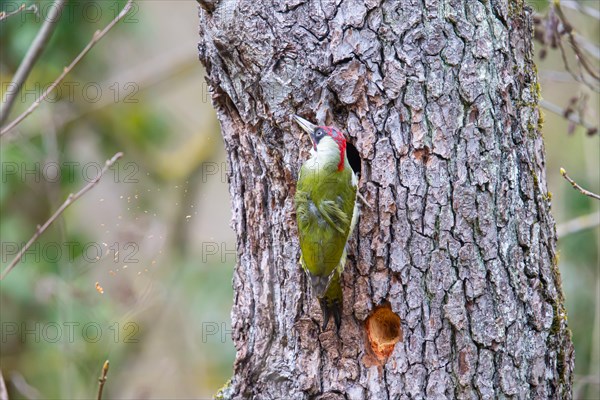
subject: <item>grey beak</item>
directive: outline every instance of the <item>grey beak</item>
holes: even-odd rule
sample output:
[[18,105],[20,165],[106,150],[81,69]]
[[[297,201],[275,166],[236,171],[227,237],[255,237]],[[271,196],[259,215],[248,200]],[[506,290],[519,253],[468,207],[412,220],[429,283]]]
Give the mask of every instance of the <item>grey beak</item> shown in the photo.
[[[299,124],[302,129],[310,135],[313,134],[317,127],[317,126],[313,124],[305,119],[296,115],[294,115],[294,117],[295,121]],[[311,136],[311,140],[312,138],[312,136]]]

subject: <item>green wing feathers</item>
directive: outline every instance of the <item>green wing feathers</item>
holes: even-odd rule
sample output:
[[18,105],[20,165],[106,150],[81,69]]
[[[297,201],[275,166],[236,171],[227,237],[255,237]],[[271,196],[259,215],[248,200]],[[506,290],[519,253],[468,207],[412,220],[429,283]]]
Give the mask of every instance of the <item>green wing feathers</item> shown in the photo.
[[352,183],[352,170],[348,167],[341,171],[323,171],[319,174],[312,171],[303,166],[300,173],[295,199],[300,246],[302,254],[301,263],[304,269],[309,273],[314,294],[319,298],[324,315],[325,326],[330,315],[333,315],[338,327],[341,316],[342,293],[340,283],[341,274],[345,265],[346,255],[345,249],[346,243],[351,232],[356,200],[356,187]]

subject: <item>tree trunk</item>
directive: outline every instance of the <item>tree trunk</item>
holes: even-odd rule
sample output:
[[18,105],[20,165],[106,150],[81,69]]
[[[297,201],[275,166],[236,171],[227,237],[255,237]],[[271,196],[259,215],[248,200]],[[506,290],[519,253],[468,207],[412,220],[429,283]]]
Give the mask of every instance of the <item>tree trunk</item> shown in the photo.
[[[234,274],[233,338],[237,352],[232,381],[219,393],[226,398],[284,399],[533,398],[570,398],[574,358],[557,265],[555,228],[547,189],[536,69],[532,59],[532,13],[521,0],[363,0],[292,0],[268,2],[253,0],[201,0],[199,54],[206,69],[228,156],[233,228],[237,235],[238,259]],[[299,166],[308,158],[309,142],[289,117],[295,113],[317,123],[334,125],[347,133],[361,156],[360,190],[372,208],[364,208],[348,246],[349,258],[343,277],[344,307],[342,326],[338,335],[332,325],[322,333],[320,308],[301,269],[293,199]]]

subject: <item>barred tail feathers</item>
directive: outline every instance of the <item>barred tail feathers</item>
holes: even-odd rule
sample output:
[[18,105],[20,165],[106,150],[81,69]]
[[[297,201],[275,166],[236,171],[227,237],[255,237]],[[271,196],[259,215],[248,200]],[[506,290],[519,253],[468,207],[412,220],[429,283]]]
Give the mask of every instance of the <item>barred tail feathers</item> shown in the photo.
[[326,329],[331,316],[333,316],[337,331],[340,330],[343,306],[343,295],[340,281],[341,277],[340,271],[336,269],[333,274],[326,291],[321,297],[318,297],[323,315],[323,323],[322,330]]
[[345,248],[337,268],[331,274],[325,291],[317,296],[323,313],[323,324],[322,328],[324,331],[327,327],[330,318],[332,315],[338,332],[341,325],[341,321],[343,308],[343,293],[341,285],[341,276],[344,269],[347,257],[346,249]]
[[343,293],[341,285],[341,276],[345,266],[347,258],[347,252],[345,248],[337,266],[329,275],[316,275],[311,273],[306,267],[301,256],[301,264],[308,275],[310,279],[313,295],[315,295],[319,301],[323,316],[323,320],[322,331],[327,328],[329,320],[333,317],[337,331],[340,328],[343,308]]

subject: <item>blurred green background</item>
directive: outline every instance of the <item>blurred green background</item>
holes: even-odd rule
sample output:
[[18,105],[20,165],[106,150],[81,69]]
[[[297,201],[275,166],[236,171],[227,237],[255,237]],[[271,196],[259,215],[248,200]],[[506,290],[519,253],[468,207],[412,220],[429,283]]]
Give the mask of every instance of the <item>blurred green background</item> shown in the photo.
[[[0,366],[12,398],[91,398],[96,396],[98,376],[105,358],[112,362],[104,398],[210,398],[231,375],[234,352],[230,334],[231,283],[236,251],[234,235],[229,226],[231,216],[223,144],[197,52],[198,10],[195,0],[137,2],[128,18],[118,24],[70,74],[52,99],[43,103],[19,128],[1,141],[0,228],[3,270],[40,224],[44,222],[69,194],[85,185],[114,153],[121,150],[125,154],[95,188],[69,208],[0,285]],[[599,203],[576,192],[558,174],[561,166],[582,186],[600,193],[599,135],[589,136],[579,127],[569,134],[566,120],[546,110],[543,132],[547,153],[547,178],[552,197],[553,213],[559,227],[560,267],[576,352],[576,389],[581,398],[593,398],[598,392],[600,356]],[[95,30],[103,28],[124,5],[124,1],[69,1],[48,46],[30,76],[9,120],[25,109],[90,40]],[[49,10],[50,1],[37,1],[38,12],[24,12],[0,22],[0,75],[3,93]],[[544,60],[538,59],[543,99],[565,108],[572,96],[588,95],[587,121],[598,126],[598,94],[574,81],[565,71],[559,52],[549,51]],[[576,10],[567,10],[581,34],[599,47],[599,20]],[[569,220],[588,215],[595,227],[568,234]],[[22,3],[2,0],[2,10],[13,10]]]
[[[2,335],[0,363],[12,398],[92,398],[97,394],[97,378],[105,358],[111,362],[104,398],[210,398],[231,374],[235,352],[229,331],[233,293],[231,283],[236,251],[234,235],[229,227],[230,209],[223,144],[197,52],[198,28],[198,7],[195,1],[139,1],[130,14],[101,40],[59,87],[60,97],[43,105],[1,144],[2,178],[0,206],[3,269],[13,259],[13,243],[21,247],[71,192],[83,187],[118,150],[126,155],[109,170],[98,185],[68,209],[0,285]],[[103,28],[123,6],[125,1],[76,1],[67,3],[51,41],[30,76],[10,118],[14,118],[62,71],[90,40],[95,30]],[[40,14],[22,13],[0,22],[1,74],[4,90],[49,10],[50,1],[37,2]],[[22,3],[2,1],[3,10]]]

